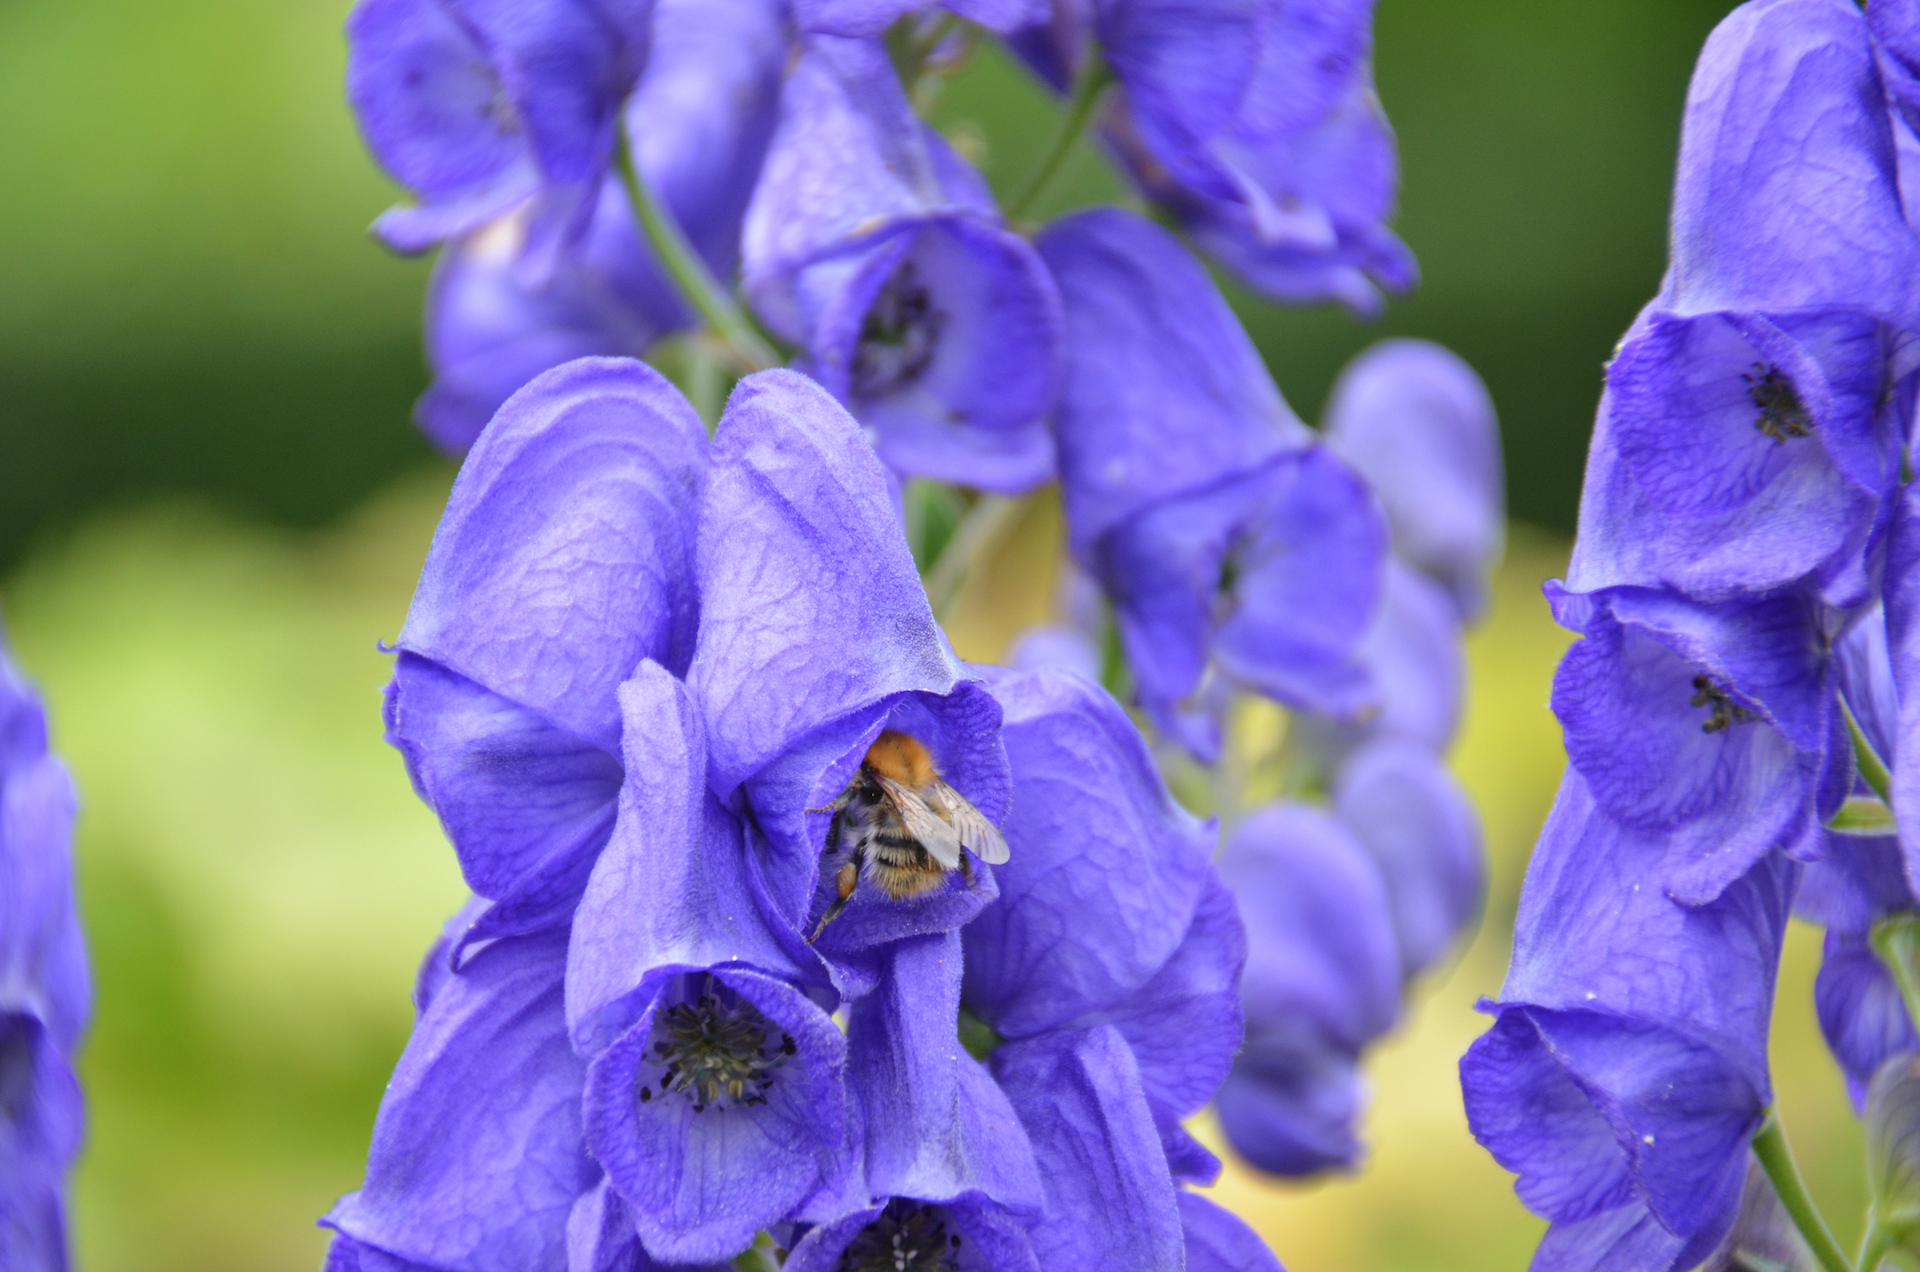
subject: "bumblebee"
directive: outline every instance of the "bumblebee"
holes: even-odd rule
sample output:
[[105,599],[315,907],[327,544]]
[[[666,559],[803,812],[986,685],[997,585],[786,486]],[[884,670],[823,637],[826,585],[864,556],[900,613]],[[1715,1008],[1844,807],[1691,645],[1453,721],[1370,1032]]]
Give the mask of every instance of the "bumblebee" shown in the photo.
[[807,941],[816,941],[829,923],[844,910],[862,877],[896,901],[922,895],[941,885],[950,871],[971,882],[969,850],[987,864],[1004,864],[1009,858],[1008,844],[997,828],[974,806],[941,778],[924,743],[904,733],[887,729],[871,745],[850,784],[828,808],[833,814],[826,840],[825,856],[846,855],[835,876],[836,897]]

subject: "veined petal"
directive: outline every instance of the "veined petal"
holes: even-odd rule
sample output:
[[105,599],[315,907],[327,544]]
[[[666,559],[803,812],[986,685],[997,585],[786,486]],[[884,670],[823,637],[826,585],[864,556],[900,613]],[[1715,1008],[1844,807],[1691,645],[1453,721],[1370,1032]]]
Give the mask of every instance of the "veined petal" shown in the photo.
[[614,690],[645,657],[673,669],[686,666],[697,614],[692,575],[692,519],[705,459],[704,431],[689,406],[662,376],[636,362],[594,359],[569,364],[536,378],[510,400],[470,454],[452,493],[398,643],[612,753],[618,750],[619,709]]

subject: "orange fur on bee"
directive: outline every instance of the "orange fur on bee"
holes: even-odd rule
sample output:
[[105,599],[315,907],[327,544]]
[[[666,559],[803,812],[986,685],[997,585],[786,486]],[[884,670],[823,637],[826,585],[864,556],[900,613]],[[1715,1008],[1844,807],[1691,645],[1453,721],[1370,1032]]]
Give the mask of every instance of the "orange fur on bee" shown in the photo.
[[931,784],[938,776],[927,748],[915,738],[895,730],[885,730],[873,743],[866,754],[865,763],[876,772],[911,789],[920,790]]

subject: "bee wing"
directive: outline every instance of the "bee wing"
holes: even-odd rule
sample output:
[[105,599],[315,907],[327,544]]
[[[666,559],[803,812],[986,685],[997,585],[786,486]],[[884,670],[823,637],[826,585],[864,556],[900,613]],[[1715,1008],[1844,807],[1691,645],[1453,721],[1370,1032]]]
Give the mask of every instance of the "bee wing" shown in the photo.
[[958,869],[961,859],[961,841],[954,827],[941,817],[921,794],[883,774],[875,776],[907,831],[945,869]]
[[1009,859],[1009,848],[1000,831],[973,805],[944,781],[937,780],[929,791],[943,806],[942,811],[950,823],[961,845],[972,850],[986,864],[1005,864]]

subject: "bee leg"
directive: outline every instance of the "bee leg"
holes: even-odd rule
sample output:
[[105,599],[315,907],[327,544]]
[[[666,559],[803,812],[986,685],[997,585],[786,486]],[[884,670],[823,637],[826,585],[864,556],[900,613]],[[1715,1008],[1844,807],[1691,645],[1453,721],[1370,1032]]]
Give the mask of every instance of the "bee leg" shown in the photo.
[[971,853],[963,847],[960,853],[959,871],[965,885],[971,887],[973,880],[973,874],[971,864]]
[[816,942],[828,924],[840,915],[846,907],[857,885],[859,873],[859,862],[857,858],[842,865],[836,875],[837,899],[823,915],[814,932],[807,940],[807,945]]

